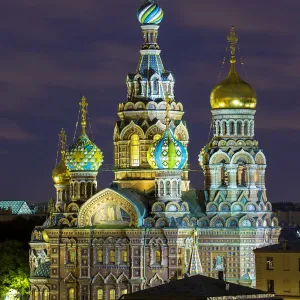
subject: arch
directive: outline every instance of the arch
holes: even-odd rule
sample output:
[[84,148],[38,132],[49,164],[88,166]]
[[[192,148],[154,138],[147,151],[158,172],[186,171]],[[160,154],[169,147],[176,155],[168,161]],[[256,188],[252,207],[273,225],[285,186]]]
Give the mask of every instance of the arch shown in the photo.
[[127,102],[124,107],[124,111],[131,110],[135,109],[134,108],[134,103],[132,102]]
[[117,278],[113,275],[115,274],[110,273],[110,275],[109,273],[105,279],[104,278],[104,283],[107,284],[116,284],[117,282]]
[[124,272],[118,277],[117,282],[118,284],[123,283],[129,283],[129,280],[125,273]]
[[269,202],[267,202],[266,205],[266,210],[268,211],[272,211],[272,204]]
[[235,217],[229,217],[226,221],[225,226],[229,228],[236,228],[238,227],[238,223],[239,223],[237,218]]
[[182,103],[178,102],[177,105],[177,110],[179,111],[183,111],[183,107]]
[[239,159],[243,159],[245,160],[247,164],[255,164],[255,162],[252,156],[247,152],[242,149],[243,150],[241,150],[234,154],[232,158],[231,157],[231,162],[229,163],[233,164],[237,164]]
[[279,223],[278,219],[275,217],[273,217],[272,220],[271,224],[273,228],[274,227],[278,227],[278,223]]
[[249,136],[250,134],[250,127],[249,120],[245,120],[244,123],[244,134],[245,136]]
[[203,217],[199,219],[198,222],[199,227],[204,228],[208,228],[209,226],[209,219],[207,217]]
[[263,202],[262,201],[259,205],[260,211],[265,211],[266,209],[266,208]]
[[249,212],[253,212],[258,211],[258,208],[256,204],[254,203],[247,203],[245,206],[245,210]]
[[71,203],[67,206],[66,212],[79,212],[79,208],[78,204],[77,204],[73,202]]
[[140,110],[140,109],[144,110],[145,108],[145,104],[142,102],[140,101],[135,104],[134,105],[134,109],[136,110]]
[[131,135],[136,134],[138,135],[140,139],[144,139],[145,138],[143,130],[137,125],[132,121],[131,120],[130,124],[123,128],[122,132],[121,130],[120,139],[123,140],[129,140],[131,136]]
[[216,216],[212,218],[210,222],[210,227],[220,228],[225,226],[224,225],[225,223],[223,218],[219,216]]
[[99,272],[94,276],[94,278],[92,280],[92,284],[103,285],[105,283],[104,278]]
[[187,202],[183,202],[181,206],[181,211],[184,212],[189,212],[189,207]]
[[152,95],[159,95],[160,93],[160,79],[158,74],[153,74],[151,78],[150,79],[152,83]]
[[259,227],[263,227],[263,220],[260,218],[258,218],[256,222],[256,226]]
[[161,202],[155,202],[152,207],[152,211],[155,212],[161,212],[165,211],[165,204]]
[[69,222],[66,218],[63,218],[58,221],[58,225],[59,227],[62,226],[66,226],[70,227],[70,223]]
[[221,149],[219,150],[212,155],[209,160],[209,164],[218,164],[222,162],[223,161],[225,161],[226,164],[229,164],[230,162],[230,158],[227,153],[223,152]]
[[264,154],[262,154],[264,153],[260,151],[256,154],[255,159],[255,163],[259,165],[266,165],[266,159]]
[[163,281],[161,277],[156,273],[152,279],[150,281],[150,286],[153,287],[163,284]]
[[145,134],[145,138],[148,140],[153,140],[154,136],[158,134],[162,136],[164,132],[164,130],[163,130],[159,127],[157,123],[153,125],[148,128]]
[[234,212],[239,212],[243,211],[243,207],[242,203],[233,203],[231,207],[231,211]]
[[243,122],[240,120],[239,120],[236,122],[237,126],[237,135],[242,135],[242,130]]
[[266,227],[271,227],[272,224],[271,220],[269,216],[265,216],[263,222],[263,226]]
[[182,227],[189,227],[190,225],[189,220],[186,216],[184,219],[183,217],[182,223]]
[[179,212],[180,210],[180,205],[176,202],[170,202],[166,205],[166,209],[165,210],[169,212]]
[[140,164],[140,146],[139,135],[137,134],[132,134],[130,140],[130,165],[133,167],[138,167]]
[[151,101],[147,103],[146,106],[146,110],[156,110],[157,108],[157,103],[153,101]]
[[242,217],[239,221],[239,227],[255,227],[255,223],[256,223],[254,219],[253,218],[248,216],[246,216]]
[[212,202],[211,202],[207,204],[206,209],[207,212],[217,212],[218,210],[217,204],[216,204]]
[[156,221],[155,227],[160,228],[168,227],[169,225],[168,219],[166,218],[162,218],[164,217],[160,218]]
[[153,218],[149,217],[145,219],[144,222],[144,227],[149,228],[153,228],[155,225],[155,220]]
[[190,220],[190,224],[193,228],[194,227],[197,225],[197,219],[194,217],[193,216]]
[[174,134],[175,138],[179,140],[180,141],[189,141],[189,134],[187,129],[182,122],[182,120],[179,125],[176,128],[174,132]]
[[219,206],[219,211],[222,212],[230,212],[231,208],[230,210],[231,207],[229,206],[231,206],[229,202],[222,202]]

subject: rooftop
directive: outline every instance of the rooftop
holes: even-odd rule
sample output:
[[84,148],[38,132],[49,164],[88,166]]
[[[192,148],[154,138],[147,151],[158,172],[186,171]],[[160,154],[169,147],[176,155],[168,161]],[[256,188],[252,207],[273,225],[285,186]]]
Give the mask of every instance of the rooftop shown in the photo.
[[9,210],[10,208],[13,215],[32,214],[32,212],[28,205],[26,201],[22,200],[0,200],[0,209],[5,210]]
[[261,248],[257,248],[253,250],[256,253],[267,252],[265,253],[272,252],[300,252],[300,239],[296,239],[298,240],[288,241],[283,241],[280,243],[267,246]]

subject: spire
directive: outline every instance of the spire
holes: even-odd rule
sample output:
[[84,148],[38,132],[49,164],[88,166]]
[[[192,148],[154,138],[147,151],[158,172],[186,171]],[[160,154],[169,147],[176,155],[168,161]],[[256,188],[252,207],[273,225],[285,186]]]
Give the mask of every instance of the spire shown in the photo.
[[61,149],[61,159],[64,160],[65,158],[66,144],[67,136],[65,131],[63,127],[61,130],[61,131],[58,136],[59,136],[59,142]]
[[80,103],[79,104],[81,108],[81,122],[82,130],[82,134],[86,134],[86,122],[87,108],[88,104],[86,99],[85,96],[83,96]]
[[202,271],[201,263],[197,245],[197,231],[196,228],[193,232],[193,240],[194,238],[193,245],[192,254],[190,260],[188,271],[189,275],[191,276],[200,274]]
[[236,62],[236,55],[235,57],[236,49],[236,45],[238,41],[238,38],[235,33],[235,29],[232,25],[230,33],[227,38],[228,42],[230,43],[230,47],[231,57],[230,62],[231,64],[235,64]]

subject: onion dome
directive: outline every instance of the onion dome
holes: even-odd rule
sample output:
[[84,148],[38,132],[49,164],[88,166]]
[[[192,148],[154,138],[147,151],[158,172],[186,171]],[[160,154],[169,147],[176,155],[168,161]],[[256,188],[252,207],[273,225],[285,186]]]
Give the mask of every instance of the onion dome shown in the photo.
[[166,106],[166,129],[162,137],[158,140],[153,143],[148,150],[147,155],[147,159],[150,166],[154,169],[182,169],[185,165],[187,161],[187,151],[183,144],[175,138],[173,133],[169,126],[169,103],[171,100],[168,95],[166,98],[167,105]]
[[102,164],[103,160],[103,155],[100,149],[91,141],[87,135],[85,130],[86,124],[86,120],[87,108],[88,104],[85,97],[83,97],[80,103],[81,109],[81,117],[82,133],[77,141],[67,150],[66,155],[66,164],[69,171],[92,171],[96,172]]
[[155,4],[155,0],[149,0],[139,8],[137,12],[137,17],[139,21],[142,25],[159,25],[163,19],[164,13],[160,6],[156,3]]
[[235,49],[238,39],[235,34],[234,27],[232,27],[230,35],[228,36],[228,40],[230,43],[231,55],[230,64],[231,64],[229,73],[225,79],[222,82],[215,86],[211,93],[210,98],[210,102],[212,109],[255,109],[257,101],[256,94],[255,90],[246,82],[240,77],[236,70],[235,65],[236,61],[235,54],[236,49]]
[[66,166],[65,161],[65,150],[66,140],[67,136],[64,129],[62,129],[59,135],[59,144],[61,148],[61,159],[59,163],[57,164],[52,173],[52,178],[55,184],[68,184],[70,180],[70,176],[69,171]]

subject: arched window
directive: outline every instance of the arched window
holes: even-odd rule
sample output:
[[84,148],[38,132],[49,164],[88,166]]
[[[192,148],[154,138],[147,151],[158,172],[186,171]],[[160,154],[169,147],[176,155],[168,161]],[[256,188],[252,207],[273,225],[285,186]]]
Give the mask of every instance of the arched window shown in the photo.
[[43,292],[43,300],[48,300],[49,296],[49,294],[48,289],[44,289]]
[[159,93],[159,83],[158,78],[154,78],[153,83],[153,93],[154,95],[158,95]]
[[78,195],[79,189],[79,185],[76,181],[74,184],[74,190],[73,197],[76,197]]
[[127,294],[128,294],[128,290],[126,289],[122,289],[121,292],[122,295]]
[[164,185],[163,181],[161,181],[159,182],[160,188],[160,196],[164,196],[165,192],[164,189]]
[[75,251],[74,249],[70,249],[69,251],[68,249],[68,262],[71,263],[75,263],[76,258],[75,255]]
[[110,289],[109,294],[109,299],[111,300],[115,300],[116,293],[115,289]]
[[80,184],[80,196],[82,196],[80,197],[85,196],[85,185],[82,181]]
[[242,122],[238,121],[237,124],[237,134],[240,135],[242,134]]
[[121,253],[121,259],[123,263],[127,263],[128,261],[128,254],[127,250],[122,250]]
[[170,181],[167,181],[166,184],[166,195],[171,195],[171,185]]
[[97,188],[96,189],[96,184],[94,182],[93,187],[93,195],[96,194]]
[[140,95],[142,94],[142,91],[141,78],[138,78],[137,83],[137,93],[135,94]]
[[173,196],[177,196],[177,183],[178,182],[174,181],[172,183],[172,189],[171,193]]
[[160,139],[161,139],[161,135],[160,134],[156,134],[155,136],[154,134],[153,140],[154,142]]
[[228,172],[226,171],[226,167],[223,165],[221,168],[221,183],[223,186],[227,186],[228,184]]
[[155,253],[155,263],[160,264],[161,262],[161,250],[156,250]]
[[103,289],[102,288],[98,288],[97,291],[97,300],[103,300],[104,299],[103,294]]
[[110,263],[115,263],[115,251],[114,250],[110,250],[109,253],[109,259]]
[[246,122],[244,124],[244,135],[247,136],[249,135],[249,124],[250,123]]
[[230,135],[234,135],[234,122],[230,122],[230,126],[229,124],[230,128]]
[[103,263],[103,250],[98,250],[97,253],[97,262],[99,263]]
[[140,137],[136,134],[133,134],[131,137],[130,148],[131,166],[136,167],[134,166],[139,166],[140,156],[139,138]]
[[238,166],[237,177],[237,184],[240,186],[246,186],[247,184],[247,167],[246,169],[245,165],[240,165]]
[[68,293],[68,300],[75,300],[75,292],[74,288],[69,288]]
[[35,288],[32,292],[32,300],[38,300],[38,290],[36,289]]
[[224,122],[222,122],[221,127],[222,132],[221,133],[222,135],[226,135],[226,123]]
[[92,183],[90,182],[88,182],[87,185],[87,196],[90,197],[93,195],[92,187]]

